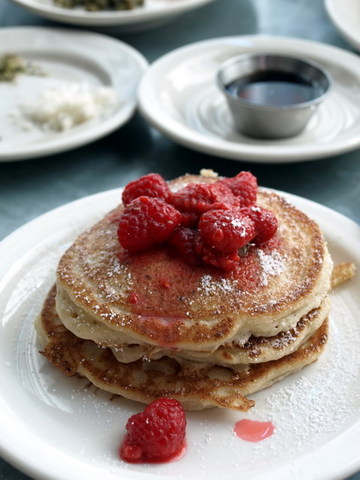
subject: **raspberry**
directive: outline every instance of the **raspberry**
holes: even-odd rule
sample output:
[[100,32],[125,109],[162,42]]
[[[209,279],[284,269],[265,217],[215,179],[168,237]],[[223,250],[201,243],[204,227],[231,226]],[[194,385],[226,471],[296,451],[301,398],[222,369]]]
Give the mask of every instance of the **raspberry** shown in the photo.
[[147,461],[158,462],[162,462],[170,459],[179,452],[184,444],[186,425],[186,420],[185,413],[181,404],[177,400],[169,398],[160,398],[151,403],[145,408],[144,412],[133,415],[128,421],[126,426],[127,434],[120,448],[120,455],[122,459],[128,462],[135,463]]
[[203,263],[225,270],[229,271],[233,270],[238,266],[240,258],[236,250],[231,252],[221,253],[214,248],[206,244],[201,238],[202,237],[197,237],[196,244],[196,251],[201,258]]
[[120,244],[131,253],[134,253],[146,250],[167,240],[173,231],[181,221],[181,213],[161,199],[145,196],[141,196],[132,201],[125,209],[123,214],[120,220],[117,233]]
[[175,230],[169,240],[169,244],[174,247],[179,254],[191,265],[199,265],[199,260],[195,251],[195,243],[197,235],[196,230],[189,228],[184,227],[180,227]]
[[232,178],[226,178],[219,181],[229,187],[234,195],[240,200],[241,207],[249,206],[256,203],[257,195],[257,179],[249,172],[243,171],[239,173],[239,174]]
[[168,185],[164,179],[158,174],[150,173],[134,181],[129,183],[125,188],[122,195],[122,200],[124,205],[128,205],[132,200],[141,196],[145,196],[161,198],[165,200],[168,198],[170,191]]
[[231,210],[213,210],[203,214],[200,219],[198,227],[199,229],[199,234],[204,242],[210,247],[214,247],[218,252],[226,253],[236,251],[250,242],[254,237],[256,233],[255,224],[251,218],[245,214],[239,209]]
[[278,227],[278,223],[277,219],[274,214],[270,211],[263,208],[259,206],[255,205],[255,206],[243,209],[244,214],[248,215],[253,221],[255,225],[256,234],[254,240],[257,245],[261,245],[269,240],[274,236],[276,232]]
[[172,195],[169,200],[171,204],[181,212],[186,212],[195,213],[199,215],[213,208],[219,208],[219,204],[223,203],[227,200],[231,201],[234,197],[231,190],[225,184],[218,182],[210,184],[190,184]]
[[197,214],[196,213],[186,212],[184,213],[182,213],[181,224],[182,226],[191,228],[192,227],[197,227],[198,222],[199,218]]

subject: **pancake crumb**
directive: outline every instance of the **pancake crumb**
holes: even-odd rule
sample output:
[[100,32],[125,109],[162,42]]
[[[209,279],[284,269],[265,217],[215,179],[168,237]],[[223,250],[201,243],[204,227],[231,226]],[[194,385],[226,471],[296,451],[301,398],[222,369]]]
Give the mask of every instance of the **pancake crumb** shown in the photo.
[[349,280],[354,277],[356,270],[355,264],[350,262],[345,262],[334,266],[331,278],[331,284],[332,288],[333,288]]
[[211,169],[206,169],[204,168],[200,170],[200,175],[204,177],[211,178],[218,178],[219,174]]

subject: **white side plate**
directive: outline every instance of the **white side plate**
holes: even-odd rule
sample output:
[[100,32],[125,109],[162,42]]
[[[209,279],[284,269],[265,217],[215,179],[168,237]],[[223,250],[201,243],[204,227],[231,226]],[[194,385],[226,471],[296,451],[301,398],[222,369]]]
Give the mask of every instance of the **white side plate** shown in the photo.
[[[355,149],[360,146],[360,59],[355,55],[335,47],[306,40],[256,35],[252,36],[224,37],[195,43],[178,49],[164,56],[151,65],[141,81],[138,94],[139,106],[143,116],[163,133],[175,141],[190,148],[221,157],[237,160],[245,160],[256,162],[282,163],[323,158]],[[215,80],[216,73],[222,62],[231,57],[245,53],[259,53],[277,53],[309,59],[318,63],[328,70],[334,82],[330,94],[317,110],[304,131],[296,137],[280,140],[262,140],[246,137],[236,132],[229,110]]]
[[[147,67],[147,62],[139,52],[122,42],[103,35],[79,31],[42,28],[5,28],[0,31],[0,56],[10,53],[17,55],[41,69],[46,76],[21,74],[13,82],[0,82],[0,94],[2,101],[0,112],[1,137],[0,144],[0,161],[20,160],[52,154],[67,150],[92,142],[115,130],[129,120],[136,108],[136,90],[140,79]],[[24,129],[21,121],[16,121],[20,105],[33,100],[44,91],[64,84],[64,82],[84,83],[96,87],[101,86],[113,89],[117,97],[115,104],[110,106],[102,115],[63,132],[47,131],[39,127]]]
[[130,31],[144,30],[147,28],[152,28],[172,20],[182,14],[205,5],[214,0],[146,0],[143,6],[127,11],[116,11],[104,10],[96,12],[90,12],[80,7],[72,9],[66,9],[55,5],[54,0],[11,0],[14,2],[40,16],[53,20],[71,24],[94,26],[116,26],[117,30]]
[[360,50],[360,3],[356,0],[325,0],[325,6],[330,18],[341,35],[354,47],[358,50]]

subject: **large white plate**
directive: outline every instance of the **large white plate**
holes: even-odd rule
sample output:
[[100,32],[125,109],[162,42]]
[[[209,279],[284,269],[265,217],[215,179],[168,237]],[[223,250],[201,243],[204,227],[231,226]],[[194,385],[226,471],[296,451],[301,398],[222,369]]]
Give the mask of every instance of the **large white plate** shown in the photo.
[[[94,195],[56,209],[25,225],[0,243],[0,379],[0,450],[5,459],[37,479],[68,480],[150,479],[245,479],[268,480],[270,470],[271,478],[313,480],[342,478],[360,467],[359,437],[360,433],[360,390],[359,375],[360,321],[359,276],[336,290],[332,296],[331,336],[327,350],[317,363],[264,391],[252,396],[257,402],[249,414],[217,409],[188,413],[188,453],[178,462],[159,465],[132,465],[123,463],[117,456],[117,448],[121,440],[128,417],[143,408],[136,403],[119,398],[113,400],[91,388],[85,388],[81,380],[64,376],[39,355],[33,323],[48,290],[55,278],[55,268],[60,255],[80,231],[89,226],[120,201],[119,190]],[[360,269],[360,227],[353,222],[339,214],[320,205],[298,197],[287,195],[290,200],[319,222],[325,234],[335,262],[354,261]],[[273,421],[276,429],[273,436],[257,444],[247,443],[237,438],[232,431],[235,422],[243,417]]]
[[128,31],[137,30],[141,30],[163,24],[186,12],[200,7],[214,0],[146,0],[143,6],[127,11],[116,11],[104,10],[96,12],[91,12],[79,7],[75,9],[66,9],[55,5],[54,0],[11,0],[15,3],[43,17],[71,24],[95,26],[116,26],[118,30]]
[[[181,144],[206,153],[236,160],[278,163],[315,159],[334,155],[360,147],[360,59],[355,55],[334,47],[306,40],[267,36],[240,36],[219,38],[200,42],[178,49],[166,55],[151,65],[140,83],[138,95],[140,110],[145,118],[166,135]],[[215,82],[215,75],[221,63],[230,57],[248,52],[270,52],[304,57],[317,62],[325,67],[333,77],[333,86],[329,96],[315,113],[303,133],[293,138],[281,140],[258,140],[243,136],[235,131],[231,117],[225,101]]]
[[[0,161],[27,159],[51,154],[71,149],[98,139],[113,131],[126,122],[132,115],[136,107],[136,91],[138,83],[147,66],[147,62],[139,52],[122,42],[103,35],[79,31],[43,28],[20,27],[22,28],[5,28],[0,31],[0,56],[10,53],[16,54],[40,68],[47,75],[43,76],[20,75],[14,82],[0,82],[1,107],[0,112],[1,137],[0,144]],[[48,131],[38,128],[24,129],[21,120],[14,121],[13,115],[20,110],[18,106],[34,99],[44,91],[65,82],[85,83],[94,86],[102,86],[115,89],[117,101],[101,116],[60,133]]]
[[354,47],[360,51],[360,3],[356,0],[325,0],[326,9],[331,19],[335,26],[344,38]]

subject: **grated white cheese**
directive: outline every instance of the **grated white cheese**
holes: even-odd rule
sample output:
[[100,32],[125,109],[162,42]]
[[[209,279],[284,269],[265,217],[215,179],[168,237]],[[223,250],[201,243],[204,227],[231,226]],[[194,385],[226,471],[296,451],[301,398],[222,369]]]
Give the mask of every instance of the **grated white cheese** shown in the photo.
[[68,82],[57,85],[42,92],[39,96],[32,100],[20,105],[20,110],[25,119],[39,126],[45,130],[60,131],[65,131],[70,129],[89,120],[99,117],[104,114],[106,110],[116,102],[116,94],[114,90],[108,87],[95,87],[85,83],[72,83]]

